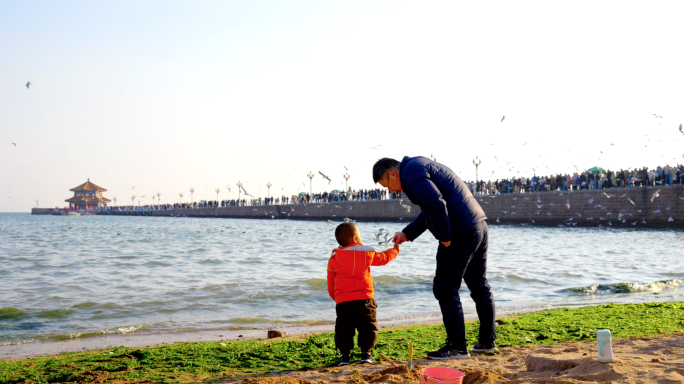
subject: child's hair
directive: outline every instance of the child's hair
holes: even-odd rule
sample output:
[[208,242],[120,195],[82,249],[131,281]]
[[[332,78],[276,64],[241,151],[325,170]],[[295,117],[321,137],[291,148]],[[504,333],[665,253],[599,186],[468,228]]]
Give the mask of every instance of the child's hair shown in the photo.
[[336,228],[335,232],[335,236],[337,241],[340,246],[344,247],[349,245],[353,243],[357,228],[355,224],[349,223],[342,223]]

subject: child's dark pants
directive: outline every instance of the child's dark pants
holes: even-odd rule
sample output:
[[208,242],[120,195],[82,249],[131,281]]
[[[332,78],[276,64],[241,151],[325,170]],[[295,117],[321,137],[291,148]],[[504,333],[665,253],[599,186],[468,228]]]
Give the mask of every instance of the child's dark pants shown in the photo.
[[376,317],[377,302],[373,299],[367,299],[340,303],[336,305],[335,343],[337,347],[343,355],[348,355],[354,347],[353,339],[357,329],[359,334],[358,339],[358,344],[362,352],[370,352],[371,348],[375,345],[378,339],[378,327]]

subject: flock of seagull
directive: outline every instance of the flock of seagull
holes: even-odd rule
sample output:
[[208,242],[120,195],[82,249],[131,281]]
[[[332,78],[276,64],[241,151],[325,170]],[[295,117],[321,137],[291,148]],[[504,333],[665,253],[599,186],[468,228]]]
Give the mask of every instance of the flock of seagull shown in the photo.
[[[618,222],[627,223],[627,216],[634,216],[630,213],[619,213],[617,218]],[[541,196],[538,195],[538,198],[535,204],[539,211],[535,212],[536,215],[541,215],[541,209],[544,205],[541,200]],[[651,194],[650,201],[652,203],[660,196],[661,188]],[[574,216],[564,221],[567,225],[577,226],[578,222],[574,220]],[[594,205],[595,198],[591,197],[586,203],[593,205],[594,209],[602,208],[601,204]],[[628,193],[624,193],[618,197],[620,198],[626,198],[632,206],[636,206],[633,200],[628,197]],[[603,194],[607,199],[616,198],[617,194],[613,195],[603,192]],[[504,214],[510,214],[512,216],[516,214],[514,211],[500,211]],[[565,205],[568,210],[571,207],[569,199],[566,199],[566,203]],[[489,204],[489,202],[484,200],[482,196],[478,196],[480,202],[484,202],[485,204]],[[662,210],[659,208],[651,212],[657,214],[662,213]],[[667,221],[672,223],[674,220],[672,216],[670,216]],[[586,217],[586,221],[592,221],[594,217]],[[664,209],[669,212],[673,207],[669,206]],[[643,224],[648,224],[645,218],[640,222]],[[608,220],[608,218],[599,217],[600,221]],[[500,224],[500,217],[497,217],[495,221]],[[581,218],[582,214],[577,211],[576,215]],[[612,221],[607,221],[609,226],[613,225]],[[612,212],[607,212],[605,216],[612,215]],[[546,216],[552,216],[551,212],[547,212]],[[547,206],[553,206],[555,203],[548,203]],[[640,223],[636,221],[631,223],[633,225]],[[487,196],[493,199],[496,195]],[[529,197],[524,197],[523,200],[529,200]],[[518,196],[512,198],[512,200],[517,200]],[[559,196],[563,196],[565,194],[560,192]],[[637,213],[642,213],[642,210],[637,210]],[[512,204],[511,208],[516,208],[516,206]],[[684,197],[679,197],[679,199],[684,200]],[[536,223],[532,218],[531,223]],[[573,191],[568,191],[568,193],[573,193]]]
[[[238,184],[239,190],[246,196],[254,197],[250,194],[245,190],[244,185]],[[317,172],[321,175],[323,179],[327,180],[329,185],[331,184],[332,180],[329,176],[320,171]],[[400,201],[400,206],[410,213],[411,209],[411,206],[403,205]],[[30,89],[30,86],[34,84],[30,81],[27,81],[25,85],[27,89]],[[681,123],[679,126],[679,132],[684,135],[684,128]],[[655,119],[663,119],[663,116],[654,113],[653,115]],[[378,144],[378,145],[370,147],[371,150],[377,150],[382,145]],[[513,162],[509,162],[506,164],[510,166],[509,171],[513,173],[512,169],[516,167],[510,164]],[[506,118],[505,114],[501,119],[502,124]],[[432,155],[429,157],[435,161],[437,159]],[[573,165],[578,172],[579,170],[573,162]],[[14,146],[17,147],[17,143],[10,143]],[[345,171],[350,169],[348,167],[344,166]],[[611,147],[615,145],[614,143],[610,142]],[[536,175],[536,169],[531,168],[535,173]],[[305,182],[302,186],[306,187]],[[526,142],[522,145],[524,146],[527,144]],[[520,173],[519,169],[517,173]],[[494,171],[491,172],[494,174]]]

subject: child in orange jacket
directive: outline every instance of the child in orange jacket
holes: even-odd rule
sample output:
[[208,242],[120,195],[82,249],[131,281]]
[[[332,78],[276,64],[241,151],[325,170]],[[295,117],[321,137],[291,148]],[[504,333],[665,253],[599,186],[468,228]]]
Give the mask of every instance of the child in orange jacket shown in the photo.
[[370,267],[384,265],[396,258],[400,250],[396,244],[393,248],[378,254],[372,247],[363,245],[358,227],[351,223],[343,223],[336,228],[335,237],[340,246],[333,251],[328,263],[327,279],[329,296],[336,301],[336,307],[335,342],[342,355],[337,366],[348,365],[350,361],[350,353],[354,346],[353,339],[358,329],[358,344],[362,352],[361,363],[369,363],[374,361],[370,351],[377,341],[378,331],[376,316],[377,303],[374,299],[374,291]]

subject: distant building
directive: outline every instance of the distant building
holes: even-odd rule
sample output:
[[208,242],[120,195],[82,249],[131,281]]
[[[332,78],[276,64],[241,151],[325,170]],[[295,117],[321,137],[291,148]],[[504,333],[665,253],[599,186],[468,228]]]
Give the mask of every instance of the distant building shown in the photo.
[[102,192],[108,191],[92,183],[89,181],[69,190],[74,192],[74,196],[72,198],[65,200],[69,205],[69,209],[97,209],[101,207],[106,207],[110,200],[102,196]]

